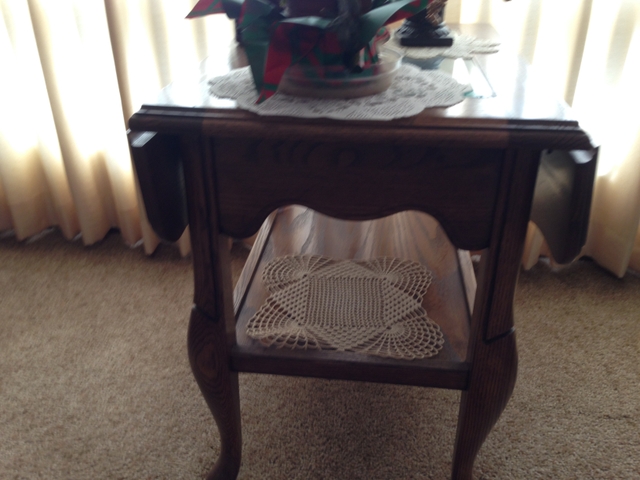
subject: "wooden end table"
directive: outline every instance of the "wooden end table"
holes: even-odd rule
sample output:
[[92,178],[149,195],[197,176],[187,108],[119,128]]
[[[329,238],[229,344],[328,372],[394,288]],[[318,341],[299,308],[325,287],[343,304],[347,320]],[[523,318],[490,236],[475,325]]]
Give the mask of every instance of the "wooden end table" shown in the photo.
[[[165,88],[156,104],[145,105],[129,120],[131,147],[151,224],[162,237],[175,240],[189,223],[193,253],[195,292],[188,337],[189,356],[193,372],[218,426],[222,450],[209,478],[236,478],[241,462],[241,435],[238,372],[296,375],[456,389],[463,391],[451,478],[470,479],[476,454],[507,403],[515,383],[517,367],[513,298],[529,218],[535,221],[542,230],[557,261],[568,262],[578,254],[586,236],[597,149],[566,106],[541,90],[522,61],[506,53],[461,60],[479,92],[453,107],[427,109],[417,116],[390,121],[345,121],[280,117],[266,118],[238,109],[233,101],[216,99],[207,94],[206,78],[188,88],[175,84]],[[434,273],[434,281],[422,302],[431,318],[441,326],[446,344],[435,358],[420,360],[397,360],[343,352],[270,349],[245,335],[246,323],[268,296],[260,275],[269,259],[290,254],[318,254],[334,258],[367,258],[389,256],[421,262]],[[260,231],[234,293],[230,276],[228,239],[246,237]],[[209,61],[208,70],[220,75],[243,63],[243,52],[232,44],[232,28],[220,44],[229,44],[229,54]],[[471,267],[467,250],[482,251],[477,277]],[[478,35],[493,31],[485,26],[463,26],[456,29]]]

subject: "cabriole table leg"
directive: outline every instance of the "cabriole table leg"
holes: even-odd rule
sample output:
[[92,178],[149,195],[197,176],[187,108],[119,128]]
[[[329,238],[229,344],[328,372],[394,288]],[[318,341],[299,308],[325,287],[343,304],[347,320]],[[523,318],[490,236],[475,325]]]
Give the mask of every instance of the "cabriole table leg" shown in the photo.
[[211,480],[227,480],[236,478],[240,467],[242,443],[239,395],[238,374],[229,370],[228,365],[226,338],[223,332],[217,332],[223,329],[223,322],[211,319],[195,306],[192,311],[188,334],[188,349],[191,368],[202,393],[216,422],[220,435],[221,449],[219,458],[207,478]]

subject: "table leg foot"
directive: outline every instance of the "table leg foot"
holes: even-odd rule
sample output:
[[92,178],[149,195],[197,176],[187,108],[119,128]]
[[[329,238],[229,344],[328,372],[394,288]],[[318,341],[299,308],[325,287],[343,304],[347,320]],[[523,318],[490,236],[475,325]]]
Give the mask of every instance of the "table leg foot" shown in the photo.
[[463,392],[461,400],[456,442],[453,460],[452,479],[457,480],[471,480],[474,462],[482,445],[506,406],[514,388],[517,371],[517,354],[514,331],[504,337],[487,344],[483,343],[477,347],[476,356],[476,362],[479,356],[485,357],[477,363],[484,366],[473,372],[469,389]]
[[228,349],[223,319],[215,320],[207,316],[195,306],[192,311],[188,335],[188,345],[189,357],[193,373],[209,408],[212,413],[218,428],[220,436],[221,450],[220,455],[212,471],[208,474],[207,479],[236,479],[240,466],[242,445],[238,378],[237,373],[229,371],[228,356]]
[[207,475],[206,480],[231,480],[236,479],[238,474],[239,468],[239,462],[236,466],[235,462],[225,461],[221,456],[216,463],[211,471]]

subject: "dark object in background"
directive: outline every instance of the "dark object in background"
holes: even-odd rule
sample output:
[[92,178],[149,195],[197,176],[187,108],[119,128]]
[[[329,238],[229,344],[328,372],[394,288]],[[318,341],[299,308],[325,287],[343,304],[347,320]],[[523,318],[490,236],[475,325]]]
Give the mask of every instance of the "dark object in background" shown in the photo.
[[426,9],[406,19],[402,26],[397,30],[396,34],[402,46],[419,47],[447,47],[453,45],[453,39],[448,28],[445,25],[443,21],[444,10],[447,0],[432,0]]

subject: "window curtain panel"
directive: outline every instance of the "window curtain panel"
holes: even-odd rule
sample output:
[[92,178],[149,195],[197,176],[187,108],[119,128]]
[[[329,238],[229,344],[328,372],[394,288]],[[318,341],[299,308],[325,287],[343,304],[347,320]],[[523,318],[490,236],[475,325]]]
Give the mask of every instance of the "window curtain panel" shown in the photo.
[[[126,119],[168,83],[190,75],[199,75],[198,65],[206,56],[225,53],[218,40],[229,36],[232,25],[223,15],[191,20],[184,19],[196,0],[0,0],[0,232],[12,230],[18,239],[25,239],[56,225],[69,240],[80,235],[85,245],[97,242],[112,228],[119,229],[125,242],[133,246],[142,242],[147,253],[153,253],[159,242],[146,220],[127,146]],[[640,83],[640,2],[633,0],[449,0],[444,18],[451,23],[492,23],[501,35],[504,49],[515,50],[533,65],[550,94],[564,98],[575,110],[577,116],[602,146],[588,241],[582,252],[619,277],[630,267],[640,271],[640,124],[635,114],[640,111],[640,97],[635,91]],[[524,268],[530,268],[547,250],[541,233],[531,224],[523,259]],[[188,232],[178,243],[183,255],[189,251]]]
[[[164,85],[188,75],[199,75],[198,63],[216,49],[216,37],[233,27],[223,15],[190,22],[184,18],[196,2],[188,0],[0,0],[0,206],[0,232],[12,230],[19,240],[28,238],[51,226],[57,226],[68,239],[79,236],[87,246],[100,240],[113,228],[119,229],[124,241],[132,246],[142,242],[147,253],[153,252],[159,243],[146,218],[129,153],[126,134],[126,121],[145,100],[152,100]],[[187,232],[177,244],[184,255],[190,250]]]

